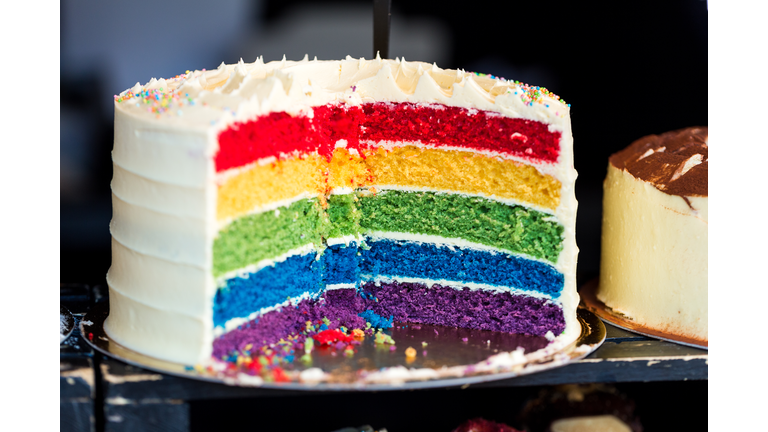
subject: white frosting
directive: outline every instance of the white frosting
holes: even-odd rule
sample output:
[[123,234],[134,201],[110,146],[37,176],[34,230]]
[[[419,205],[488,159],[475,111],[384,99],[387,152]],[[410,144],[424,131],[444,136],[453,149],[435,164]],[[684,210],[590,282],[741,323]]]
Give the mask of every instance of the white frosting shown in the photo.
[[[116,104],[115,139],[112,155],[113,163],[123,168],[148,179],[173,185],[201,188],[207,187],[213,170],[211,159],[216,149],[210,144],[215,141],[215,136],[205,129],[200,130],[201,125],[172,125],[154,118],[136,114],[128,103]],[[146,112],[135,107],[142,115]]]
[[265,381],[260,376],[250,375],[240,372],[242,373],[238,373],[236,380],[232,380],[232,382],[227,384],[233,385],[246,386],[250,386],[257,387],[262,385]]
[[186,364],[197,364],[211,357],[213,338],[212,309],[196,316],[150,306],[125,295],[110,285],[110,314],[104,324],[104,328],[110,339],[130,349],[156,358]]
[[111,184],[112,192],[124,202],[140,206],[156,212],[185,217],[198,218],[206,212],[207,203],[204,188],[197,188],[170,184],[153,180],[137,175],[115,163],[113,167],[113,178]]
[[122,244],[117,239],[112,238],[112,263],[107,276],[107,282],[111,291],[116,291],[137,301],[156,308],[187,315],[194,318],[206,315],[211,309],[216,288],[210,275],[209,269],[164,259],[141,253]]
[[468,197],[478,197],[502,203],[506,205],[517,205],[533,209],[540,212],[548,214],[554,214],[555,212],[551,209],[546,208],[527,202],[514,199],[499,197],[495,195],[489,195],[482,193],[470,193],[451,190],[446,190],[427,187],[402,186],[398,185],[378,185],[373,185],[365,189],[384,190],[391,190],[415,192],[427,192],[446,193],[454,195],[458,195]]
[[[137,84],[130,92],[155,91],[176,92],[168,105],[148,104],[124,91],[125,100],[115,103],[113,219],[109,227],[113,237],[113,264],[108,276],[111,313],[104,326],[112,339],[134,350],[163,359],[189,364],[201,362],[210,356],[214,331],[211,306],[216,284],[211,275],[213,240],[220,226],[216,220],[217,183],[227,177],[215,172],[213,158],[218,149],[217,134],[236,121],[246,121],[273,111],[312,116],[311,107],[342,101],[354,105],[377,101],[432,103],[496,112],[501,115],[544,122],[561,134],[559,161],[555,164],[539,163],[536,168],[562,181],[561,205],[554,214],[566,228],[566,242],[556,267],[565,274],[565,289],[560,299],[564,306],[569,333],[560,337],[574,340],[579,330],[575,312],[578,301],[575,282],[576,249],[574,228],[576,203],[572,184],[575,179],[569,107],[548,95],[529,105],[522,97],[523,89],[519,85],[459,71],[446,70],[424,63],[375,59],[369,61],[349,58],[339,61],[257,62],[220,66],[217,70],[192,72],[179,79],[153,79],[144,86]],[[154,106],[164,113],[150,112]]]
[[350,187],[336,187],[332,189],[331,188],[330,195],[343,195],[350,194],[354,192],[354,189]]
[[265,314],[274,310],[277,310],[290,305],[295,305],[304,300],[311,298],[312,294],[308,292],[305,292],[298,296],[290,298],[278,304],[271,306],[262,308],[252,313],[245,317],[238,317],[227,320],[223,327],[217,326],[214,330],[214,336],[217,337]]
[[318,246],[310,243],[288,251],[288,252],[276,257],[262,260],[257,263],[226,273],[216,278],[216,283],[217,287],[222,287],[226,285],[226,281],[234,277],[246,278],[250,275],[268,266],[274,266],[278,263],[282,262],[295,255],[304,255],[318,250]]
[[366,233],[366,239],[371,241],[392,240],[398,240],[411,242],[432,244],[438,247],[446,247],[452,250],[455,248],[461,248],[472,249],[486,252],[507,254],[521,257],[526,259],[540,262],[548,265],[553,266],[551,262],[524,254],[469,241],[461,238],[452,238],[432,235],[396,232],[373,231]]
[[358,285],[358,283],[340,283],[336,284],[329,284],[325,285],[325,290],[328,291],[332,290],[349,289],[355,289]]
[[319,368],[315,368],[317,367],[307,369],[301,372],[299,378],[301,382],[306,383],[317,383],[322,382],[328,379],[328,375]]
[[308,192],[304,192],[292,198],[273,202],[255,207],[248,212],[241,214],[236,217],[223,219],[217,222],[218,231],[219,231],[225,228],[235,220],[246,215],[251,215],[268,212],[269,211],[274,211],[276,216],[279,216],[281,207],[287,207],[296,202],[306,199],[315,198],[315,195]]
[[330,238],[326,239],[325,243],[329,246],[340,245],[338,244],[343,244],[347,246],[351,245],[353,243],[360,243],[363,241],[363,237],[359,235],[343,235],[345,236]]
[[394,282],[414,283],[426,285],[429,288],[435,285],[439,285],[456,289],[460,289],[466,287],[473,291],[478,290],[500,293],[505,292],[514,295],[518,295],[544,299],[554,303],[559,303],[558,299],[554,298],[550,295],[534,291],[529,291],[506,286],[502,286],[478,283],[462,281],[454,281],[443,279],[434,279],[394,276],[372,275],[361,274],[361,278],[366,281],[391,283]]
[[211,251],[208,246],[212,243],[211,232],[208,228],[206,219],[202,215],[195,217],[164,213],[158,212],[139,205],[126,202],[113,193],[113,217],[109,227],[112,237],[131,249],[144,254],[183,264],[193,265],[203,268],[211,268]]

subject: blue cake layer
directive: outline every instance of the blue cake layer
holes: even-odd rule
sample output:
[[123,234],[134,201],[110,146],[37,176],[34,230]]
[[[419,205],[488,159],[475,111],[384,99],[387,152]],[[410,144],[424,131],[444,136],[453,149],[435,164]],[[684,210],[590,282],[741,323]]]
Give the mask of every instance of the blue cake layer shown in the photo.
[[323,273],[324,284],[328,285],[337,284],[355,284],[360,280],[358,247],[356,242],[352,242],[348,245],[340,244],[330,246],[325,249],[321,258]]
[[324,250],[319,260],[316,253],[292,256],[281,262],[247,275],[230,279],[217,291],[214,301],[214,325],[220,327],[233,318],[243,318],[265,307],[271,307],[308,292],[313,295],[322,291],[325,285],[359,283],[361,274],[378,276],[417,278],[469,282],[508,287],[548,294],[556,298],[563,289],[564,277],[549,264],[503,253],[398,240],[381,240],[373,241],[369,239],[362,248],[355,243],[334,245]]
[[382,240],[374,241],[366,240],[368,248],[361,248],[362,258],[360,273],[367,275],[380,275],[392,277],[404,277],[471,282],[516,288],[527,291],[535,291],[558,297],[564,286],[564,276],[549,264],[503,253],[464,248],[441,246],[426,243],[394,240]]
[[304,255],[294,255],[281,262],[261,269],[244,277],[235,277],[227,280],[226,285],[217,291],[214,301],[214,313],[213,320],[216,327],[223,326],[229,319],[247,317],[252,313],[266,307],[271,307],[286,301],[289,297],[294,298],[306,293],[315,294],[321,291],[323,287],[321,280],[322,267],[316,253],[312,252]]

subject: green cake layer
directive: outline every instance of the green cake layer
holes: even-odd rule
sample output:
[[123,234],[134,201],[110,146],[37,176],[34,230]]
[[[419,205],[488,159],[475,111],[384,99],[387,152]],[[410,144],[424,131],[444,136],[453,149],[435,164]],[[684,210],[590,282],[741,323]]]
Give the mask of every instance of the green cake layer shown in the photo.
[[215,277],[256,263],[263,259],[274,258],[308,243],[321,247],[323,239],[352,235],[374,231],[400,232],[458,238],[556,263],[562,247],[563,228],[552,215],[515,205],[508,205],[483,198],[432,192],[412,192],[389,190],[374,194],[364,191],[342,195],[331,195],[324,211],[317,199],[301,200],[279,210],[245,216],[237,219],[220,232],[214,242],[213,257]]
[[237,219],[219,232],[213,246],[213,271],[214,277],[258,262],[264,259],[273,258],[306,244],[313,243],[320,248],[322,239],[330,231],[330,224],[317,199],[302,199],[284,208],[257,214],[248,215]]
[[527,255],[556,263],[562,247],[564,229],[552,215],[515,205],[508,205],[487,199],[453,194],[426,192],[410,192],[390,190],[373,194],[367,193],[358,195],[358,205],[361,215],[360,223],[364,231],[384,231],[405,232],[458,238]]
[[328,206],[327,211],[331,225],[330,230],[326,238],[335,238],[348,235],[356,235],[360,233],[360,225],[361,213],[357,208],[357,204],[359,200],[355,194],[345,194],[341,195],[331,195],[328,199]]

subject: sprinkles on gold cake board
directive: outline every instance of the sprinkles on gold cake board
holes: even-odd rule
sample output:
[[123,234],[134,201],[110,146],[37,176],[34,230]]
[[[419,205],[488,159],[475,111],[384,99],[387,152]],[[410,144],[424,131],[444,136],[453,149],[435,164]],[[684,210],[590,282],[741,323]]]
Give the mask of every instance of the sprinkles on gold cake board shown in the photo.
[[297,334],[291,334],[281,339],[276,343],[258,347],[251,343],[244,346],[242,350],[232,352],[218,360],[218,367],[210,365],[206,367],[199,365],[185,367],[189,371],[194,370],[201,374],[215,375],[217,371],[229,376],[236,376],[241,373],[262,378],[266,382],[292,382],[291,373],[285,369],[290,369],[292,364],[299,361],[308,366],[312,366],[312,353],[319,349],[330,351],[331,356],[343,355],[347,357],[353,357],[362,341],[368,336],[374,336],[374,343],[383,347],[389,345],[389,351],[395,351],[395,342],[393,338],[367,322],[365,328],[349,329],[341,325],[338,329],[329,329],[331,321],[326,317],[315,322],[306,321],[304,330]]
[[[296,378],[291,366],[297,361],[306,366],[312,366],[312,353],[318,350],[324,350],[334,357],[340,355],[353,358],[357,351],[357,347],[364,341],[366,336],[373,337],[373,342],[377,347],[391,352],[396,351],[396,342],[391,336],[367,322],[365,328],[349,329],[341,325],[338,329],[328,328],[332,321],[325,317],[315,322],[306,321],[304,330],[298,334],[289,335],[272,344],[268,344],[258,347],[251,343],[247,344],[241,350],[232,352],[218,361],[218,366],[189,366],[185,369],[189,371],[194,370],[201,374],[215,375],[219,373],[234,377],[241,373],[262,378],[266,382],[291,382]],[[406,363],[412,363],[418,354],[415,348],[409,347],[404,351]],[[426,357],[428,352],[424,349],[421,355]],[[422,348],[426,348],[427,342],[422,342]],[[397,328],[408,328],[407,324]]]

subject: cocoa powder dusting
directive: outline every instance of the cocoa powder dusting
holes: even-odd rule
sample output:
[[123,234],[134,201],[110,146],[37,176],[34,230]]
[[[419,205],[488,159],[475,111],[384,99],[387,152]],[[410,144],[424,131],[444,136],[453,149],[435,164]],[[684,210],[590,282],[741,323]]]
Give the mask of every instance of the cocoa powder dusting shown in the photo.
[[622,151],[614,154],[610,157],[610,162],[614,167],[625,170],[635,177],[653,184],[657,189],[671,195],[708,197],[708,147],[707,143],[708,133],[707,127],[692,127],[669,132],[659,135],[651,135],[641,138]]

